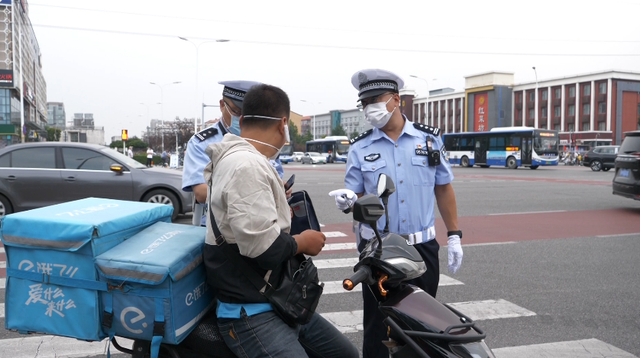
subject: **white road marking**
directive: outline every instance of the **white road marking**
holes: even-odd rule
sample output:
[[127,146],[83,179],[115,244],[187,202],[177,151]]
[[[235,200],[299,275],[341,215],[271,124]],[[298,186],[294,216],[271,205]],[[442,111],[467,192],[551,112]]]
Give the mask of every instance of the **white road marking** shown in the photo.
[[0,289],[5,289],[6,287],[6,278],[0,278]]
[[629,236],[636,237],[640,237],[640,233],[629,233],[625,234],[620,234],[606,235],[602,235],[594,236],[597,238],[608,238],[625,237]]
[[357,249],[357,247],[356,243],[335,243],[331,244],[327,244],[323,247],[322,252],[331,251],[349,250],[353,250]]
[[483,320],[505,318],[509,318],[529,316],[535,316],[535,313],[512,303],[502,299],[495,300],[475,301],[455,303],[448,304],[455,309],[465,314],[473,320]]
[[5,305],[4,303],[0,303],[0,318],[4,318],[5,316]]
[[0,247],[0,253],[5,253],[5,251],[4,247]]
[[332,237],[347,237],[347,235],[341,232],[337,232],[333,231],[335,232],[323,232],[323,233],[327,238]]
[[[342,285],[342,281],[323,281],[324,285],[323,291],[323,295],[333,294],[337,294],[353,292],[358,292],[358,293],[362,291],[362,285],[360,284],[356,286],[353,290],[349,291],[345,290]],[[439,287],[445,286],[460,285],[465,285],[460,281],[456,280],[448,276],[440,274]]]
[[[501,245],[506,244],[515,244],[518,242],[512,242],[509,241],[505,242],[498,242],[486,243],[468,244],[463,244],[463,245],[466,249],[466,247],[485,246]],[[445,245],[444,247],[445,247],[449,245]]]
[[357,257],[353,258],[344,258],[336,259],[316,260],[312,260],[318,269],[329,269],[336,268],[353,267],[358,263],[359,259]]
[[[104,340],[99,342],[86,342],[74,339],[48,335],[43,336],[7,339],[0,340],[0,352],[2,352],[2,357],[23,358],[30,358],[34,357],[45,358],[80,357],[98,355],[107,355],[108,340]],[[117,338],[118,343],[122,346],[130,349],[133,344],[132,340],[121,338]],[[111,353],[121,353],[112,346],[110,349]]]
[[502,213],[486,214],[492,216],[512,215],[517,215],[532,214],[536,214],[555,213],[566,212],[566,210],[557,210],[555,211],[538,211],[526,212],[506,213]]
[[619,358],[637,358],[636,356],[596,339],[591,339],[541,344],[493,349],[496,358],[552,358],[591,358],[596,357]]
[[0,268],[6,268],[6,261],[0,261]]

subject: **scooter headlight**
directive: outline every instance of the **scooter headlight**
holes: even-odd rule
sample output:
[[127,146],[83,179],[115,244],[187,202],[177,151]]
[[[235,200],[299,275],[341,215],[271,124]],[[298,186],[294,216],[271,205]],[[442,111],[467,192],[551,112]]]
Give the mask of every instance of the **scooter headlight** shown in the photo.
[[450,344],[451,349],[457,356],[465,358],[495,358],[495,356],[492,352],[484,342],[483,340],[479,342],[466,343],[456,344]]
[[422,261],[416,262],[403,257],[397,257],[395,258],[384,259],[386,260],[384,261],[393,266],[400,271],[407,277],[406,279],[408,280],[419,277],[427,270],[425,263]]

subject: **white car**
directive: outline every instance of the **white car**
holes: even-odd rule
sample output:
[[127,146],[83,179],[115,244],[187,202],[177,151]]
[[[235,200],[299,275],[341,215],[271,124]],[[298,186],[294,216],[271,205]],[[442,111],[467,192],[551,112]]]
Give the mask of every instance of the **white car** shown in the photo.
[[301,160],[302,165],[303,164],[307,163],[312,164],[321,164],[319,163],[326,164],[327,160],[326,156],[325,156],[320,153],[316,152],[309,152],[305,153]]
[[294,161],[299,162],[301,161],[304,154],[303,152],[293,152],[293,153],[292,157]]

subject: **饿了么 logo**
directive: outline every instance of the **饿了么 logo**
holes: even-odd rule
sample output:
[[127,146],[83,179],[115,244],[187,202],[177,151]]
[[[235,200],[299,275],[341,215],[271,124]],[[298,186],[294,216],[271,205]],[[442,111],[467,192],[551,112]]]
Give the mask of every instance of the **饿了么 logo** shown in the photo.
[[143,256],[152,252],[157,248],[167,241],[179,234],[183,232],[181,231],[174,231],[166,233],[159,238],[157,239],[146,248],[140,252]]

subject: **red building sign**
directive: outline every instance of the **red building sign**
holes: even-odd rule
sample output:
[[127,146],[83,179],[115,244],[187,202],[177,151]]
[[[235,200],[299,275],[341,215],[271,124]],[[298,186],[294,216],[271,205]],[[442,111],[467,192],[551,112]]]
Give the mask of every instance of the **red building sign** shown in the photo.
[[488,93],[483,93],[475,94],[475,113],[474,111],[475,122],[474,131],[479,132],[488,131],[488,121],[487,117],[488,109]]

